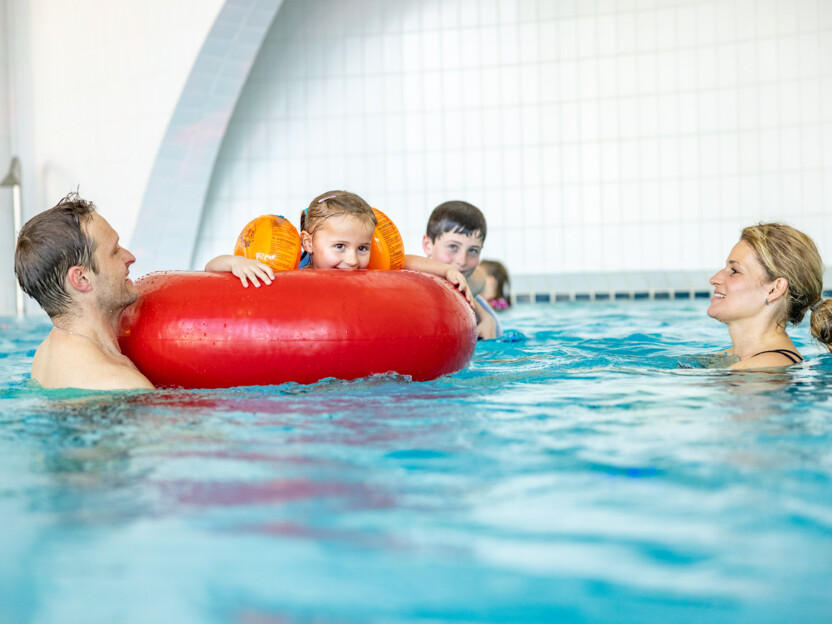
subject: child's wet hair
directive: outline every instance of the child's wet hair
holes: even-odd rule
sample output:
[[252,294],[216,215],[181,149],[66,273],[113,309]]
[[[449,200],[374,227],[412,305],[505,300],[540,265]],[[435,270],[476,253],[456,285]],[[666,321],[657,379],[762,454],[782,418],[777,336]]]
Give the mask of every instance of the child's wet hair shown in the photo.
[[426,234],[433,243],[446,232],[453,232],[466,235],[479,233],[484,243],[487,231],[486,221],[482,212],[471,204],[463,201],[455,200],[442,203],[434,209],[428,221]]
[[328,218],[343,216],[353,216],[365,223],[374,227],[377,225],[377,219],[373,210],[366,201],[356,194],[340,190],[334,190],[323,193],[315,198],[301,214],[300,221],[300,229],[312,235],[322,226]]

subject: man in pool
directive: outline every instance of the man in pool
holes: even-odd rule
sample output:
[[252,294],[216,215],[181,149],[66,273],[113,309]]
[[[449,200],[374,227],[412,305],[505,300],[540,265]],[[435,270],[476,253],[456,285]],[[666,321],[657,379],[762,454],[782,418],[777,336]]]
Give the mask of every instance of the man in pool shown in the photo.
[[153,389],[153,385],[120,350],[117,339],[118,323],[121,312],[137,299],[137,290],[127,274],[136,257],[119,245],[119,236],[104,218],[97,214],[93,203],[82,199],[77,193],[70,193],[55,206],[35,216],[24,225],[19,234],[15,254],[15,273],[23,291],[36,300],[49,316],[54,327],[36,351],[32,365],[32,379],[45,388],[75,388],[105,390],[134,389]]

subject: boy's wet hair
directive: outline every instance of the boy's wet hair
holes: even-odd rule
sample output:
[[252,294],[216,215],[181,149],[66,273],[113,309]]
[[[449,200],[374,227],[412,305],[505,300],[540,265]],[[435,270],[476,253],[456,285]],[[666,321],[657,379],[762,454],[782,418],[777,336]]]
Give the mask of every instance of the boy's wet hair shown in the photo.
[[89,237],[85,229],[94,216],[95,205],[73,192],[60,200],[57,205],[33,217],[21,229],[16,244],[14,264],[15,273],[22,290],[37,301],[47,314],[53,318],[70,312],[73,304],[66,287],[67,273],[72,266],[80,266],[98,272],[94,256],[96,245],[94,240]]
[[433,243],[441,236],[449,231],[465,235],[479,233],[484,243],[487,232],[486,220],[482,212],[470,203],[458,200],[453,200],[441,204],[434,209],[428,221],[426,234]]
[[312,235],[322,226],[327,219],[334,217],[349,215],[357,218],[368,225],[377,226],[377,219],[373,210],[366,201],[356,194],[339,190],[334,190],[323,193],[315,198],[301,214],[300,221],[300,229]]

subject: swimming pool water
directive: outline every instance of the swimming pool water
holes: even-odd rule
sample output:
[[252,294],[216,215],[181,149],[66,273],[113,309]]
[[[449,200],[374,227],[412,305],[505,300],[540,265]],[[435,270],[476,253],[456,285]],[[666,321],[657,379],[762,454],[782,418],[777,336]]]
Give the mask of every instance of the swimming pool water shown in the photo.
[[511,334],[506,341],[480,343],[468,370],[424,384],[390,375],[355,381],[203,391],[163,390],[151,394],[37,390],[28,381],[32,353],[49,328],[48,321],[2,319],[0,403],[0,621],[21,622],[579,622],[829,622],[832,612],[832,361],[809,342],[805,326],[791,332],[808,362],[775,372],[740,373],[704,368],[710,357],[694,355],[729,346],[726,328],[706,317],[704,301],[520,305],[502,317]]

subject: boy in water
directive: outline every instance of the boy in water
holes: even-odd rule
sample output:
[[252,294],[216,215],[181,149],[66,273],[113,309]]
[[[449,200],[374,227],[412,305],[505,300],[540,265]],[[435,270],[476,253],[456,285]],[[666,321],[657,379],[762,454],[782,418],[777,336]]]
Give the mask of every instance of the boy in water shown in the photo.
[[485,277],[477,269],[487,231],[486,219],[479,209],[465,201],[448,201],[436,207],[429,218],[426,233],[423,238],[423,251],[428,258],[450,265],[460,271],[468,281],[472,292],[475,296],[474,307],[477,320],[477,337],[483,339],[492,339],[501,335],[502,331],[495,313],[484,299],[479,295],[485,285]]

